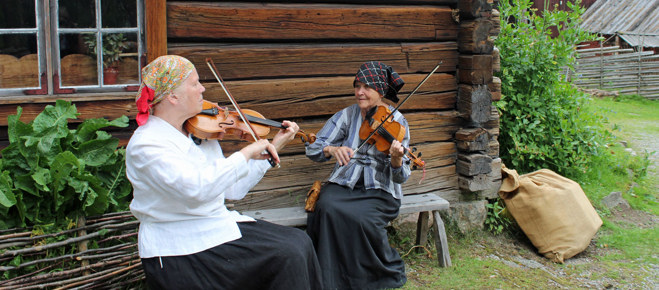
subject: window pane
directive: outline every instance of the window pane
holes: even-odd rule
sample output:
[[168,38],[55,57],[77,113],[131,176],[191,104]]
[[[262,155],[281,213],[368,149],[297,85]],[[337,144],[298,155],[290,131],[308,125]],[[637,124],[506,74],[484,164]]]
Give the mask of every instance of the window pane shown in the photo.
[[30,88],[39,87],[39,64],[36,43],[36,35],[19,35],[0,35],[0,88]]
[[90,52],[89,48],[93,49],[96,43],[95,34],[91,33],[84,34],[70,33],[70,34],[60,34],[61,80],[61,86],[75,86],[98,85],[97,70],[97,63],[95,53]]
[[101,0],[102,12],[102,28],[114,28],[137,27],[137,0]]
[[104,84],[108,85],[119,84],[133,84],[137,83],[137,75],[139,68],[137,58],[137,45],[135,33],[108,33],[103,35],[103,66],[104,64],[103,78]]
[[123,35],[125,35],[128,41],[128,47],[122,55],[120,59],[119,68],[119,78],[118,83],[123,84],[139,84],[139,76],[140,68],[138,59],[137,42],[137,33],[127,33]]
[[95,5],[94,0],[59,0],[59,28],[96,28]]
[[34,0],[0,0],[0,28],[36,28],[35,4]]

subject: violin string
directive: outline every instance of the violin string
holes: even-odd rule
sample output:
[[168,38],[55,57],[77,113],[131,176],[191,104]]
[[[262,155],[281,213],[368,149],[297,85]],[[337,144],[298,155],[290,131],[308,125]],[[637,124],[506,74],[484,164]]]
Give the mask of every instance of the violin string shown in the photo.
[[207,65],[208,65],[212,73],[215,77],[218,82],[221,86],[225,93],[229,98],[237,112],[239,116],[240,116],[244,123],[248,124],[247,128],[248,128],[249,133],[251,134],[255,141],[259,140],[256,135],[249,122],[244,116],[226,88],[220,78],[216,73],[210,62],[207,61]]
[[[415,87],[413,91],[408,94],[394,109],[384,120],[388,120],[415,92],[419,89],[440,66],[443,62],[444,61],[440,61],[428,75]],[[375,134],[375,130],[370,133],[368,137],[361,142],[357,149],[358,150]],[[384,122],[381,122],[377,129],[378,129],[383,126]]]
[[[227,96],[230,100],[237,112],[240,117],[247,126],[249,132],[255,141],[261,140],[256,134],[251,124],[244,115],[237,103],[233,97],[223,83],[220,76],[216,72],[214,67],[214,63],[212,63],[212,59],[207,58],[206,62],[215,78],[221,86]],[[280,164],[275,162],[271,157],[268,160],[272,167],[280,168],[281,166]],[[271,154],[265,150],[264,153]]]

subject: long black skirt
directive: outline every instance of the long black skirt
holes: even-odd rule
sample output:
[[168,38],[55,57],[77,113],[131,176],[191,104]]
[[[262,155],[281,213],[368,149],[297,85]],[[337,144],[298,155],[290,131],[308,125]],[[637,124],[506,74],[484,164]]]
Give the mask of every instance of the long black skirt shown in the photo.
[[295,228],[282,226],[259,220],[255,222],[238,223],[242,235],[240,239],[223,244],[201,252],[184,256],[155,257],[142,259],[147,285],[151,289],[322,289],[319,265],[310,239],[303,231]]
[[352,189],[332,183],[327,183],[321,190],[314,211],[308,215],[307,231],[314,244],[322,272],[323,284],[326,289],[370,289],[397,288],[403,286],[406,280],[404,263],[396,250],[389,245],[386,228],[387,224],[398,216],[400,202],[387,192],[375,189],[365,190],[359,186]]

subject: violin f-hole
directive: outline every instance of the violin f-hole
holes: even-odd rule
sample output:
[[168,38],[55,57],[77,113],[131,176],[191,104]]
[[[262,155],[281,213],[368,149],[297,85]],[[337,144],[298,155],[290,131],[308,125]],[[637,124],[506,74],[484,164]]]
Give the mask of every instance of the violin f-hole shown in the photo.
[[226,125],[231,126],[235,124],[235,123],[232,119],[231,122],[220,122],[218,123],[218,127],[222,128],[223,125]]

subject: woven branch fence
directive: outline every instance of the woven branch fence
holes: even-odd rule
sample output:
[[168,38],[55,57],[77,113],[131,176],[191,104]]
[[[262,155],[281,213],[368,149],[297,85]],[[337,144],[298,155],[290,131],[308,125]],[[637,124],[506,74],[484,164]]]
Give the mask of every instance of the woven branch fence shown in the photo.
[[586,89],[595,89],[616,91],[622,94],[635,94],[640,95],[648,99],[659,99],[659,55],[655,55],[653,51],[634,51],[634,49],[624,49],[617,46],[581,49],[577,49],[578,55],[577,64],[574,72],[569,72],[569,76],[579,88]]
[[130,212],[118,212],[95,217],[83,218],[78,221],[78,226],[72,229],[55,233],[35,235],[36,229],[13,229],[0,232],[0,289],[118,289],[143,288],[144,275],[142,269],[136,242],[138,222]]

